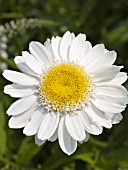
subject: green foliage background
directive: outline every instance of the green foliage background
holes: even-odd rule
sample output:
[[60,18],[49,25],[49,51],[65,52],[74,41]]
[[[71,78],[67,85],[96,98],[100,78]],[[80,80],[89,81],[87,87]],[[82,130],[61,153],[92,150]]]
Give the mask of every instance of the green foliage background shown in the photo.
[[[9,59],[4,59],[0,56],[0,60],[5,61],[10,69],[17,69],[13,62],[13,58],[18,55],[21,55],[21,50],[28,50],[28,45],[31,40],[36,40],[43,43],[48,37],[59,35],[61,36],[65,31],[69,30],[77,34],[81,32],[86,34],[88,40],[92,42],[93,45],[100,43],[104,43],[107,49],[112,50],[114,49],[118,54],[117,65],[123,65],[126,67],[122,71],[128,72],[128,0],[26,0],[0,0],[0,24],[3,25],[11,20],[15,20],[25,18],[37,18],[41,19],[40,27],[36,26],[20,29],[20,26],[15,32],[11,38],[9,38],[7,51],[9,55]],[[90,136],[89,141],[81,145],[78,144],[78,149],[72,156],[68,156],[63,153],[59,147],[57,142],[52,143],[48,142],[40,147],[36,146],[34,142],[34,137],[26,137],[22,134],[22,130],[17,130],[9,129],[8,124],[8,117],[6,114],[6,110],[14,99],[13,99],[7,95],[3,94],[3,87],[10,82],[6,82],[0,74],[0,170],[128,170],[128,109],[123,114],[124,118],[122,122],[116,125],[111,129],[104,129],[103,135],[95,136]],[[128,82],[124,85],[128,87]]]

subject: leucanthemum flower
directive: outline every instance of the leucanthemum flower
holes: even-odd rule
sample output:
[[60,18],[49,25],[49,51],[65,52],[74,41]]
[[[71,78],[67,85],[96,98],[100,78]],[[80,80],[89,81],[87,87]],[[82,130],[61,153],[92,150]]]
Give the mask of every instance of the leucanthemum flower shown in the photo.
[[9,121],[9,128],[24,128],[22,132],[28,136],[35,135],[35,141],[37,145],[41,145],[47,140],[52,142],[58,139],[61,149],[68,155],[72,154],[77,149],[77,142],[83,142],[88,140],[89,134],[98,135],[102,133],[104,127],[111,128],[113,124],[119,123],[122,118],[121,112],[124,110],[128,101],[127,91],[121,84],[125,82],[127,78],[127,74],[123,72],[119,72],[122,66],[113,65],[116,59],[116,52],[106,50],[103,44],[98,44],[93,47],[89,41],[86,41],[86,37],[83,33],[76,36],[68,31],[64,34],[62,38],[57,36],[47,40],[43,45],[38,42],[30,42],[29,49],[30,53],[26,51],[22,51],[22,56],[17,56],[14,60],[17,66],[21,71],[23,73],[9,70],[5,70],[3,74],[5,78],[13,83],[13,84],[5,86],[4,91],[6,94],[19,99],[11,105],[7,112],[7,114],[12,116]]

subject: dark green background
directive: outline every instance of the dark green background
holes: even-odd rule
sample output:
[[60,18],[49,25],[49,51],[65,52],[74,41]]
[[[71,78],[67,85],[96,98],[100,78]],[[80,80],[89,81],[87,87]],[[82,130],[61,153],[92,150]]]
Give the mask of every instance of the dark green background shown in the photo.
[[[28,45],[31,40],[36,40],[43,43],[46,39],[56,35],[62,36],[65,31],[70,30],[76,34],[80,33],[84,33],[87,35],[87,39],[94,45],[100,43],[104,43],[107,49],[114,50],[118,53],[118,58],[116,62],[117,65],[123,65],[126,67],[122,70],[126,72],[128,71],[128,1],[126,0],[59,0],[0,0],[0,24],[3,25],[11,20],[15,20],[24,18],[38,18],[43,21],[41,27],[19,29],[16,32],[8,41],[8,49],[9,59],[5,61],[10,69],[16,69],[16,68],[12,61],[16,55],[21,55],[22,50],[28,50]],[[4,85],[9,83],[0,76],[0,170],[78,170],[128,170],[128,111],[126,110],[123,114],[124,118],[121,123],[116,125],[111,129],[104,129],[103,135],[95,136],[90,136],[89,141],[80,146],[78,143],[78,149],[72,156],[68,156],[63,153],[59,147],[57,142],[52,143],[48,142],[40,147],[36,146],[34,142],[34,137],[26,137],[22,134],[22,130],[13,130],[8,128],[8,116],[5,114],[8,107],[14,99],[2,93]],[[10,36],[8,32],[6,36]],[[126,82],[124,86],[128,86]]]

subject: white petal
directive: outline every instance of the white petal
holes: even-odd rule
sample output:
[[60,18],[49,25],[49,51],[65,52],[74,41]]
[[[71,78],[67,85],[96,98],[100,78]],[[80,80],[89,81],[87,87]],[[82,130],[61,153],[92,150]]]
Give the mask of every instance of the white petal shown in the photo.
[[56,38],[54,37],[52,37],[51,42],[52,49],[56,60],[60,60],[61,58],[59,51],[60,43],[61,39],[62,38],[57,36]]
[[39,62],[40,60],[42,65],[42,61],[44,66],[46,64],[49,65],[51,61],[50,62],[51,56],[51,55],[48,51],[45,46],[38,42],[34,41],[30,42],[30,49],[32,54],[37,58],[38,58]]
[[32,105],[33,107],[33,103],[34,105],[37,99],[36,96],[33,95],[28,97],[22,98],[18,100],[12,104],[11,105],[7,111],[7,114],[10,115],[17,115],[24,112],[30,108]]
[[46,141],[47,140],[42,140],[38,139],[37,134],[35,134],[35,143],[39,146],[45,143]]
[[79,56],[83,56],[84,55],[85,47],[85,41],[86,37],[85,34],[79,34],[73,41],[71,45],[69,53],[69,57],[71,61],[75,61]]
[[124,98],[123,97],[123,101],[126,106],[128,103],[128,96]]
[[41,74],[42,72],[41,68],[42,68],[40,63],[29,53],[27,51],[23,51],[22,53],[24,60],[30,69],[32,70],[37,74]]
[[101,54],[102,55],[100,55],[91,62],[87,67],[90,71],[94,72],[95,71],[101,67],[103,68],[103,66],[111,66],[113,64],[116,59],[116,55],[117,55],[115,51],[109,51],[104,54],[104,50],[105,51],[104,49]]
[[96,97],[97,99],[101,99],[109,103],[113,103],[118,105],[121,106],[125,106],[124,102],[123,102],[122,98],[117,98],[104,95],[96,94]]
[[12,128],[23,128],[27,123],[32,115],[34,111],[34,107],[30,109],[19,115],[13,116],[12,116],[9,121],[9,127]]
[[120,113],[116,114],[114,114],[112,118],[112,124],[116,124],[120,122],[123,118],[122,114]]
[[41,58],[40,60],[40,56],[39,58],[38,53],[36,53],[32,46],[29,45],[29,50],[33,57],[35,57],[36,60],[40,63],[42,67],[45,67],[45,64]]
[[39,129],[38,134],[37,134],[39,139],[43,140],[48,139],[52,136],[57,128],[59,121],[59,114],[52,114],[48,113],[43,120]]
[[122,114],[120,113],[113,114],[109,113],[105,113],[106,117],[113,123],[111,124],[116,124],[120,122],[123,118]]
[[103,64],[103,61],[102,64],[107,65],[111,65],[115,62],[117,55],[118,54],[114,51],[107,51],[104,56],[103,58],[105,59]]
[[[45,63],[49,64],[50,62],[52,64],[54,60],[54,56],[50,53],[44,45],[39,42],[33,42],[34,44],[38,46],[38,49],[39,47],[41,51],[42,51],[46,58],[45,61]],[[44,61],[44,58],[43,59]]]
[[96,60],[100,60],[103,54],[104,54],[105,48],[103,44],[99,44],[97,45],[96,45],[91,49],[87,52],[89,53],[86,53],[84,57],[81,61],[80,64],[87,67],[86,68],[90,67],[88,66],[90,65]]
[[45,113],[43,113],[44,111],[42,107],[37,107],[35,111],[34,109],[34,112],[31,118],[31,119],[26,125],[23,131],[23,133],[27,135],[28,136],[30,136],[36,134],[43,119],[45,115]]
[[118,98],[126,97],[128,93],[127,91],[123,86],[119,85],[104,84],[97,86],[96,89],[96,94],[97,94],[113,97],[118,97],[116,98],[120,97]]
[[86,131],[86,136],[84,140],[83,141],[79,141],[80,144],[84,144],[83,143],[88,141],[89,137],[89,133],[87,132]]
[[86,136],[84,129],[84,127],[81,121],[82,120],[80,120],[78,115],[71,115],[67,114],[66,117],[65,121],[67,129],[70,134],[75,140],[80,141],[84,140]]
[[87,142],[89,138],[89,133],[86,132],[86,136],[84,140],[83,141],[83,142]]
[[[46,57],[47,59],[47,64],[51,63],[52,64],[54,60],[54,55],[53,57],[52,53],[50,53],[44,45],[39,42],[34,42],[39,48],[40,46],[40,48]],[[50,46],[50,44],[48,45]],[[51,48],[52,47],[50,47],[50,48]]]
[[99,109],[104,112],[111,113],[116,113],[121,112],[125,109],[125,105],[124,105],[122,100],[121,99],[111,98],[113,97],[102,96],[98,96],[98,94],[94,100],[92,100],[92,103]]
[[60,54],[62,59],[67,61],[67,58],[69,58],[68,54],[70,45],[71,45],[72,39],[72,35],[68,30],[63,36],[60,43]]
[[88,114],[91,118],[93,121],[98,123],[102,126],[106,127],[107,128],[111,128],[112,126],[111,121],[107,119],[107,118],[104,113],[104,112],[101,111],[93,105],[89,105],[91,106],[87,108],[85,108],[86,113],[88,113]]
[[[52,61],[54,61],[55,57],[53,51],[51,44],[51,40],[49,39],[47,39],[44,44],[44,45],[46,48],[50,53],[52,57]],[[51,59],[50,58],[50,60],[51,60]]]
[[128,78],[127,73],[123,72],[119,72],[116,77],[112,80],[111,80],[110,84],[111,83],[118,85],[119,83],[119,85],[124,83],[127,79]]
[[118,66],[106,66],[102,67],[94,72],[93,74],[94,76],[94,82],[97,83],[103,82],[107,82],[115,78],[115,76],[119,73],[120,69]]
[[48,139],[49,141],[53,142],[57,139],[58,135],[58,128],[56,128],[56,130],[52,136]]
[[9,70],[5,70],[3,73],[3,76],[8,80],[12,82],[17,83],[23,85],[35,85],[37,83],[37,79],[31,76],[27,75],[23,73],[18,72]]
[[30,69],[26,64],[22,56],[16,56],[14,59],[14,61],[18,68],[24,73],[31,74],[29,75],[37,76],[37,74]]
[[84,56],[85,57],[87,53],[92,47],[91,43],[89,41],[85,41],[84,44],[84,54],[79,56],[78,56],[76,60],[79,62],[77,63],[81,63],[82,60],[84,60]]
[[13,97],[18,97],[18,98],[22,97],[26,97],[31,95],[35,93],[36,87],[34,86],[25,86],[17,84],[12,84],[10,85],[6,85],[4,88],[4,93],[8,94]]
[[84,127],[87,132],[94,135],[98,135],[102,133],[103,129],[102,127],[98,125],[99,124],[95,122],[89,118],[88,113],[87,113],[84,111],[80,111],[79,114],[80,117],[82,122],[83,122]]
[[99,63],[102,59],[103,61],[103,57],[105,50],[104,45],[102,44],[98,45],[97,45],[92,48],[93,49],[89,51],[91,52],[86,54],[88,55],[84,57],[86,58],[90,56],[89,60],[84,62],[87,62],[85,64],[88,70],[89,69],[93,71],[93,68],[99,68],[98,62]]
[[91,49],[92,49],[92,46],[90,42],[88,41],[86,41],[85,44],[85,54],[84,54],[85,56],[87,52]]
[[75,37],[75,34],[73,33],[71,33],[71,41],[73,41]]
[[59,144],[61,148],[63,151],[64,152],[69,155],[70,155],[75,152],[75,151],[77,147],[77,141],[72,138],[68,132],[65,124],[65,118],[63,117],[62,116],[59,124],[58,132],[58,136]]

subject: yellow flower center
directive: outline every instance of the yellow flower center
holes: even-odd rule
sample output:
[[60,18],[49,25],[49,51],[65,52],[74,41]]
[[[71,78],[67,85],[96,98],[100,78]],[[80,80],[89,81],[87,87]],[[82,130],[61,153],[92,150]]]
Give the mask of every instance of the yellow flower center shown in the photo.
[[81,106],[82,101],[84,101],[87,97],[90,91],[90,79],[86,74],[83,68],[75,64],[71,64],[63,63],[62,64],[54,66],[43,75],[41,82],[41,89],[40,89],[44,99],[45,103],[49,103],[49,106],[55,110],[58,111],[62,112],[66,110],[68,110],[70,111],[78,108],[78,106]]

